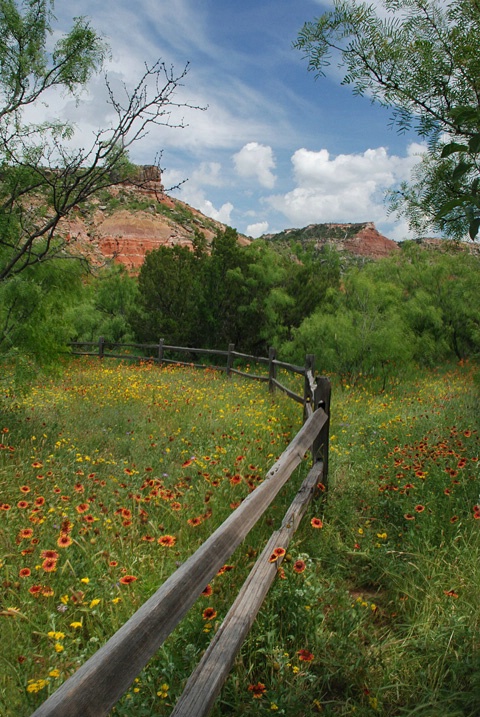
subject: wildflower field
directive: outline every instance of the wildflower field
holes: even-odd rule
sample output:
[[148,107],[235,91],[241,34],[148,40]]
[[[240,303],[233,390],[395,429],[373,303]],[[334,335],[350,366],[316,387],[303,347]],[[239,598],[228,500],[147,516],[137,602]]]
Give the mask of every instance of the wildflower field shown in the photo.
[[[258,484],[301,426],[302,408],[282,394],[270,395],[263,384],[210,371],[80,360],[64,364],[56,377],[38,379],[23,393],[16,392],[14,378],[5,368],[0,399],[0,635],[0,715],[26,717],[111,636],[181,563],[185,561]],[[285,555],[279,553],[277,577],[212,714],[359,715],[477,716],[480,699],[480,515],[478,385],[474,385],[475,367],[466,365],[419,373],[382,393],[374,383],[352,387],[333,382],[329,493],[319,493]],[[113,710],[115,716],[169,715],[186,680],[221,621],[267,539],[280,522],[309,465],[307,458],[264,516]]]

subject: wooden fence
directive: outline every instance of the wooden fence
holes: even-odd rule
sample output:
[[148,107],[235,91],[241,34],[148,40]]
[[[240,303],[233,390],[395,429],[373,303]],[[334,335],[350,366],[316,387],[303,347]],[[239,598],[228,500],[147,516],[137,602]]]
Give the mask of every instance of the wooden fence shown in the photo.
[[[139,361],[149,360],[161,364],[172,364],[190,366],[201,369],[208,368],[225,371],[228,377],[234,374],[268,383],[271,391],[278,388],[287,394],[294,400],[304,405],[314,388],[305,386],[303,395],[298,394],[280,383],[277,379],[277,369],[281,369],[307,377],[309,371],[313,381],[314,363],[314,355],[307,355],[304,367],[276,360],[276,348],[270,347],[268,357],[258,357],[236,351],[233,343],[226,350],[198,348],[167,345],[162,338],[157,344],[151,343],[138,344],[110,342],[101,337],[95,342],[70,342],[71,354],[79,356],[96,356],[101,359],[110,358]],[[243,371],[234,366],[235,361],[245,362],[268,366],[266,375]],[[223,360],[223,363],[199,363],[198,358],[202,356]],[[118,352],[118,349],[141,350],[142,354],[126,352]],[[181,360],[178,355],[190,355],[191,360]]]
[[[261,360],[269,365],[268,380],[272,388],[279,388],[304,405],[304,422],[302,427],[266,475],[265,479],[215,531],[186,562],[181,565],[117,632],[52,695],[35,711],[32,717],[101,717],[107,714],[129,687],[135,678],[190,609],[208,583],[225,563],[263,514],[310,450],[312,455],[312,466],[286,513],[280,528],[273,533],[197,667],[190,677],[170,717],[203,717],[209,713],[226,679],[243,641],[252,625],[282,560],[270,562],[269,558],[277,546],[286,549],[320,483],[327,485],[330,385],[327,379],[313,376],[314,356],[307,356],[305,367],[297,367],[277,361],[272,349],[269,357]],[[277,382],[275,370],[278,366],[304,375],[304,398],[299,396]],[[230,350],[221,354],[227,357],[226,371],[264,380],[264,377],[233,369],[233,357],[255,359]],[[179,347],[162,347],[177,351]]]

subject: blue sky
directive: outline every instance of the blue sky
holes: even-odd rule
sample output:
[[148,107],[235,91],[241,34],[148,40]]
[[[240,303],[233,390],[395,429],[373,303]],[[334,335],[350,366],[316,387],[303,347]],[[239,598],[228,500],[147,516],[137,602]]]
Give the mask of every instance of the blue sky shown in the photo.
[[[415,135],[402,136],[389,126],[390,111],[371,104],[367,98],[355,97],[349,87],[341,87],[339,71],[333,66],[327,78],[317,79],[307,69],[307,60],[291,46],[304,22],[313,19],[332,6],[329,0],[137,0],[133,3],[126,0],[78,0],[74,2],[57,2],[55,10],[60,28],[68,28],[73,16],[87,15],[95,28],[107,38],[113,54],[108,68],[113,86],[133,85],[143,72],[144,62],[151,63],[160,58],[180,72],[188,62],[189,71],[176,97],[179,101],[207,108],[203,111],[186,109],[172,115],[173,121],[184,119],[186,128],[155,127],[131,152],[133,162],[150,164],[161,150],[165,187],[187,180],[174,195],[192,206],[250,236],[318,222],[373,222],[386,236],[398,240],[408,237],[407,226],[388,214],[383,199],[385,190],[408,177],[423,148]],[[97,127],[109,122],[102,79],[98,77],[89,87],[79,106],[59,96],[43,112],[68,117],[77,124],[82,141]]]

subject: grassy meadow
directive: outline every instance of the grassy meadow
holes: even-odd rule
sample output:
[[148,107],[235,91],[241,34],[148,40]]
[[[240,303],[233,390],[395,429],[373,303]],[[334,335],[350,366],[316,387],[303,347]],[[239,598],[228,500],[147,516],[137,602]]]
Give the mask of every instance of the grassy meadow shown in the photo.
[[[0,635],[0,715],[26,717],[95,652],[240,503],[256,487],[301,425],[302,407],[278,392],[272,397],[263,384],[209,370],[102,362],[85,359],[66,363],[54,378],[39,377],[25,393],[16,392],[14,376],[3,370],[0,400]],[[480,702],[480,511],[478,397],[475,366],[468,364],[421,372],[382,391],[374,382],[350,386],[333,381],[329,493],[313,502],[283,560],[277,577],[212,714],[217,715],[413,715],[423,717],[474,717]],[[279,524],[309,465],[306,459],[260,521],[111,713],[129,717],[168,715],[269,535]]]

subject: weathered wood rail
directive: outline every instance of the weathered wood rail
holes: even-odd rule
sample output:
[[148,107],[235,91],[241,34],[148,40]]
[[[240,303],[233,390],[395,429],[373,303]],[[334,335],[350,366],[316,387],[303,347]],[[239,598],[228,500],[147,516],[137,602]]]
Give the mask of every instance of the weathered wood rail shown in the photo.
[[[315,378],[313,374],[313,356],[308,356],[306,368],[296,367],[305,377],[304,422],[302,427],[266,475],[264,480],[214,532],[185,563],[180,566],[113,636],[33,713],[32,717],[104,717],[128,689],[135,678],[190,609],[205,587],[244,539],[309,452],[312,453],[313,464],[288,510],[279,529],[272,534],[219,629],[197,667],[190,677],[170,717],[204,717],[209,713],[227,677],[236,656],[274,579],[282,559],[272,563],[269,558],[275,548],[282,547],[286,549],[319,484],[327,485],[329,411],[330,407],[330,385],[327,379]],[[270,358],[270,370],[275,371],[277,366],[291,366]]]

